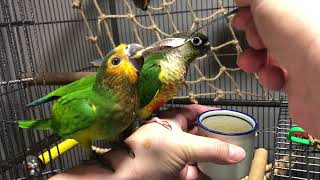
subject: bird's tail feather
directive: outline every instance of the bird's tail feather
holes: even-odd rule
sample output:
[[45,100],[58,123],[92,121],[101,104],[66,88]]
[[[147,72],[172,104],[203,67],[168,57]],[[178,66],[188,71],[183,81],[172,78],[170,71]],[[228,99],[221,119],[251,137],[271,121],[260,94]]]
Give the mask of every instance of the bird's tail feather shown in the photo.
[[48,97],[44,97],[34,101],[26,105],[26,107],[31,107],[36,106],[41,104],[46,103],[48,102],[59,98],[58,96],[52,96]]
[[42,120],[22,120],[18,121],[18,124],[20,128],[32,128],[36,129],[47,130],[51,129],[51,123],[50,119],[44,119]]

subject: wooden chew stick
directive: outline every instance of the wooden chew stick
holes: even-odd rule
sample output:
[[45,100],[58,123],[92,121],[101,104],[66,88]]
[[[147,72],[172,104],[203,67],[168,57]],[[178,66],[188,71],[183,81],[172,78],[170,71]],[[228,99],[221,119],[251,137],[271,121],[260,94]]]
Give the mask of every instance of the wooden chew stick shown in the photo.
[[37,85],[63,85],[71,83],[82,78],[86,76],[96,75],[96,72],[47,72],[45,73],[37,73],[34,75],[30,73],[27,73],[23,75],[26,78],[23,78],[15,80],[4,81],[0,81],[0,86],[4,86],[6,85],[22,83],[24,85],[30,85],[28,86]]
[[267,164],[268,152],[266,149],[262,148],[257,148],[255,152],[250,171],[248,180],[262,180],[264,179],[266,166]]
[[[27,85],[32,85],[36,84],[39,85],[43,85],[45,81],[46,86],[47,85],[63,85],[68,84],[74,81],[81,79],[81,78],[87,76],[94,75],[97,73],[95,72],[47,72],[45,73],[36,73],[34,78],[33,81],[25,82],[29,84]],[[31,78],[33,77],[32,75],[28,73],[26,76]]]

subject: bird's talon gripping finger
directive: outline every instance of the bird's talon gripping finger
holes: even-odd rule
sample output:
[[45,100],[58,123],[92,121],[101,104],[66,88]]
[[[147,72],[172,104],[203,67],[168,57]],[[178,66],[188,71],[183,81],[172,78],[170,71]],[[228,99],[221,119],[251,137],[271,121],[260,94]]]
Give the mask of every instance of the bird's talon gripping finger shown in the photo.
[[172,130],[172,128],[170,124],[167,122],[169,121],[161,120],[160,123],[158,121],[159,124],[163,126],[169,130]]
[[111,164],[110,160],[104,158],[103,155],[104,154],[100,154],[95,151],[93,151],[94,154],[96,159],[99,163],[103,167],[113,172],[115,172],[115,170],[112,166],[112,162]]
[[100,165],[104,168],[109,170],[113,172],[115,172],[115,170],[112,166],[112,162],[111,164],[110,160],[104,158],[104,154],[98,153],[94,150],[93,151],[91,155],[90,153],[90,159],[88,160],[81,160],[82,164],[87,165],[94,165],[98,163]]
[[105,168],[113,172],[114,174],[115,170],[112,166],[112,162],[111,164],[110,160],[105,159],[101,160],[103,159],[97,161]]
[[117,142],[113,144],[112,145],[112,149],[114,150],[118,149],[119,150],[125,150],[131,158],[135,158],[135,155],[133,151],[130,147],[129,145],[122,141],[123,142]]
[[154,122],[159,124],[169,130],[172,130],[172,128],[168,121],[166,120],[160,119],[157,117],[152,118],[150,121],[146,122],[148,123],[153,123]]

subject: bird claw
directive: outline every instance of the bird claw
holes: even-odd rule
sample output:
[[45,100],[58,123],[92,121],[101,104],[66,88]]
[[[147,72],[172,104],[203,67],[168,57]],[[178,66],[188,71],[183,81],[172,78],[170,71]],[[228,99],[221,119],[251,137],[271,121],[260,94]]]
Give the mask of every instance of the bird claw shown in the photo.
[[121,142],[117,142],[112,144],[111,146],[113,150],[125,150],[131,158],[135,158],[135,155],[133,151],[129,145],[122,141]]
[[26,161],[24,163],[27,167],[27,169],[29,173],[31,176],[35,176],[40,174],[44,167],[44,165],[41,160],[36,157],[36,156],[29,155],[26,157]]
[[159,124],[169,130],[172,130],[172,128],[168,121],[166,120],[161,119],[157,117],[155,117],[153,118],[147,122],[146,121],[147,125],[149,123],[154,123],[154,122]]
[[105,168],[113,172],[114,174],[115,170],[112,165],[111,161],[108,159],[102,158],[100,155],[98,159],[97,157],[97,159],[100,164],[101,165]]
[[82,160],[82,163],[86,165],[92,165],[97,163],[97,162],[103,167],[113,172],[115,172],[115,170],[112,166],[112,163],[107,159],[103,157],[104,154],[97,153],[94,149],[93,152],[93,154],[91,155],[89,160]]

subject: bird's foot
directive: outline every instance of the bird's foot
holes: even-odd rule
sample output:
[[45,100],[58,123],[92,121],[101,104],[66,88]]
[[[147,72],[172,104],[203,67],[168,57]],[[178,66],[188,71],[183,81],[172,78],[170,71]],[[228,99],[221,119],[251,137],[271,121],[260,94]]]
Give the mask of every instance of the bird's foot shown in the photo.
[[133,151],[129,145],[123,141],[121,141],[117,142],[112,143],[112,145],[111,146],[113,150],[124,150],[128,153],[131,158],[135,158],[135,155]]
[[146,124],[153,123],[154,123],[154,122],[159,124],[169,130],[172,130],[172,128],[168,121],[166,120],[161,119],[157,117],[154,117],[150,120],[145,122]]
[[43,170],[45,166],[41,160],[37,157],[32,155],[28,155],[26,158],[26,161],[24,163],[26,166],[29,173],[29,175],[34,176],[38,175],[42,172],[40,171]]
[[82,160],[82,164],[89,165],[93,165],[98,163],[99,164],[103,167],[113,172],[115,172],[115,170],[112,166],[112,164],[109,159],[104,158],[104,153],[97,153],[94,149],[92,155],[90,155],[90,159],[88,160]]
[[105,168],[112,171],[113,172],[115,172],[115,170],[112,165],[111,161],[109,159],[103,158],[103,154],[96,153],[94,150],[94,153],[96,157],[96,158],[100,165]]

